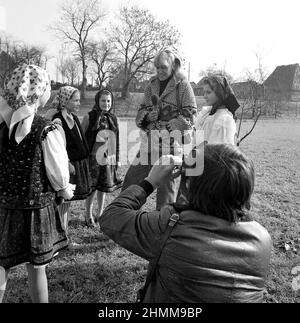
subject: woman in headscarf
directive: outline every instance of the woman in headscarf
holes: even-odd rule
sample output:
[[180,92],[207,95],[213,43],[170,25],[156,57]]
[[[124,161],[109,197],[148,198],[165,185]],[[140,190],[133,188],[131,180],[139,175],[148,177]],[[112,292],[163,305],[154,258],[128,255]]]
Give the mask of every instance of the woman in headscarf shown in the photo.
[[[226,78],[218,75],[211,75],[213,76],[206,77],[203,82],[204,97],[208,105],[203,107],[198,116],[195,122],[195,143],[196,147],[200,147],[205,142],[209,144],[230,144],[235,145],[236,139],[236,124],[234,119],[235,111],[239,108],[239,104]],[[186,174],[183,171],[176,201],[179,204],[186,204],[187,202]]]
[[[123,190],[133,184],[137,184],[146,177],[152,166],[158,159],[161,155],[170,154],[182,157],[183,147],[183,135],[193,130],[194,119],[197,109],[196,101],[192,87],[181,71],[181,60],[178,54],[172,50],[165,49],[158,53],[154,60],[154,64],[157,74],[150,81],[145,90],[143,103],[137,114],[136,121],[137,126],[142,130],[142,140],[140,148],[136,158],[130,167],[124,179]],[[168,182],[158,188],[156,203],[157,211],[164,205],[175,201],[177,189],[175,178]]]
[[[102,89],[95,95],[95,105],[88,115],[83,118],[82,127],[85,133],[89,148],[90,154],[90,168],[92,180],[92,188],[93,192],[86,200],[86,224],[89,226],[95,226],[95,221],[97,222],[103,211],[106,193],[113,192],[122,186],[122,181],[118,173],[119,161],[119,128],[117,118],[113,112],[113,106],[114,102],[113,97],[113,93],[107,89]],[[93,200],[96,194],[97,191],[98,211],[96,217],[93,216]]]
[[[204,141],[206,141],[210,144],[235,144],[236,130],[236,124],[234,118],[235,111],[239,108],[239,104],[226,78],[218,75],[215,75],[204,78],[204,98],[208,105],[202,108],[195,122],[195,129],[204,132]],[[197,133],[200,137],[196,135],[196,142],[197,144],[201,143],[203,133]]]
[[[78,89],[70,86],[65,86],[60,88],[52,103],[52,108],[56,108],[57,112],[53,117],[53,122],[61,125],[65,136],[67,153],[68,153],[69,160],[70,182],[76,185],[73,200],[81,200],[86,199],[91,192],[91,180],[88,162],[89,151],[87,142],[79,120],[76,114],[78,114],[80,109],[80,93]],[[60,210],[64,219],[66,230],[68,227],[68,211],[70,206],[70,202],[66,202],[60,206]]]
[[0,100],[0,242],[0,303],[4,294],[9,269],[23,263],[27,264],[29,287],[32,302],[48,302],[48,288],[45,267],[59,251],[67,247],[67,237],[54,201],[55,193],[63,199],[71,199],[73,195],[73,187],[69,184],[68,157],[61,134],[54,124],[37,114],[38,108],[45,106],[50,96],[51,90],[49,76],[46,71],[37,66],[24,64],[13,71],[6,83],[4,93]]

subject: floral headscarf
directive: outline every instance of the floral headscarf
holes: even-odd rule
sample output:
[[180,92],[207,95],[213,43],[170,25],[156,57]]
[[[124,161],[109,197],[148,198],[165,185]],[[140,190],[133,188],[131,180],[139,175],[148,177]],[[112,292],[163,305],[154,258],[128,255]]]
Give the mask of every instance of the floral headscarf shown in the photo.
[[239,107],[240,106],[235,96],[233,91],[226,78],[221,76],[215,75],[204,78],[204,83],[208,84],[215,93],[219,100],[212,108],[210,115],[213,115],[217,110],[220,106],[224,105],[233,115],[234,117],[235,112]]
[[5,83],[5,88],[3,96],[0,99],[0,123],[5,122],[9,129],[9,136],[11,136],[15,125],[18,124],[15,134],[15,139],[18,144],[23,140],[30,131],[35,113],[40,103],[40,98],[45,94],[46,90],[51,91],[50,80],[49,74],[43,69],[35,65],[31,65],[23,64],[23,65],[15,69]]
[[70,86],[64,86],[60,88],[57,94],[52,103],[52,108],[53,108],[60,111],[66,108],[73,95],[76,91],[80,91],[78,89]]

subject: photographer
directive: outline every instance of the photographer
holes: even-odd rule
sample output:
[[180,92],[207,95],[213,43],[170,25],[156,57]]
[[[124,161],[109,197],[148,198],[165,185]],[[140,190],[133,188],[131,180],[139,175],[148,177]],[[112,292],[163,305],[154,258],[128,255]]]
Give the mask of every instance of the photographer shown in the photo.
[[[254,188],[254,170],[253,165],[238,148],[232,145],[206,145],[202,154],[198,154],[197,163],[204,159],[204,170],[201,175],[187,177],[188,205],[183,208],[178,205],[166,205],[159,211],[148,212],[140,210],[149,195],[163,183],[178,175],[180,171],[175,172],[176,168],[174,156],[164,156],[160,161],[168,159],[170,165],[154,165],[147,177],[137,185],[132,185],[120,194],[105,210],[100,220],[101,229],[112,239],[123,247],[150,262],[149,270],[154,267],[154,273],[147,288],[143,302],[155,303],[198,302],[261,302],[263,298],[263,290],[269,264],[271,249],[271,239],[265,228],[251,218],[249,213],[251,196]],[[170,220],[174,220],[174,215],[179,215],[179,220],[173,225]],[[153,262],[158,259],[157,267]],[[165,239],[166,232],[170,235]]]

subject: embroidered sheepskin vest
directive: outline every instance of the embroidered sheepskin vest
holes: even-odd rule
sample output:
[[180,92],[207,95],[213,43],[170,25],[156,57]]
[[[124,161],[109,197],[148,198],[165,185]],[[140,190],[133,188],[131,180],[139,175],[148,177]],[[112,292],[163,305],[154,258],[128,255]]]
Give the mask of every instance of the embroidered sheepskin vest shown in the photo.
[[[0,207],[8,209],[31,209],[42,208],[50,204],[54,199],[54,193],[46,174],[42,151],[41,143],[46,135],[44,129],[47,125],[51,125],[51,122],[39,116],[35,116],[32,125],[31,132],[18,145],[14,139],[14,132],[9,140],[7,128],[3,140],[2,152],[0,155]],[[54,125],[47,128],[47,133],[53,129]]]

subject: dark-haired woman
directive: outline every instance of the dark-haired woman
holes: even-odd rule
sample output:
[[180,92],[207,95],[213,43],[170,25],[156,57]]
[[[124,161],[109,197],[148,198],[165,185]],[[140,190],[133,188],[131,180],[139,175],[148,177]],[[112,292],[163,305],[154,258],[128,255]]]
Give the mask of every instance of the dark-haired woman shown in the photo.
[[[100,221],[101,228],[108,236],[123,247],[137,255],[146,259],[151,263],[157,254],[162,250],[159,261],[147,290],[144,301],[149,303],[210,302],[232,303],[239,302],[262,302],[264,285],[268,271],[271,249],[271,237],[265,228],[253,220],[249,211],[250,201],[254,186],[254,172],[253,165],[237,147],[232,145],[205,145],[204,154],[200,153],[198,162],[204,161],[204,170],[201,175],[188,177],[186,181],[189,205],[184,209],[169,205],[158,211],[149,212],[140,210],[147,198],[154,190],[171,177],[175,168],[173,156],[169,156],[171,163],[153,167],[147,178],[137,185],[132,185],[118,196],[104,212]],[[173,213],[179,213],[179,219],[162,249],[162,241]]]
[[198,116],[195,122],[195,129],[199,131],[203,131],[203,133],[196,134],[196,141],[198,145],[202,139],[204,134],[204,140],[211,144],[235,144],[236,132],[236,124],[234,119],[235,111],[239,108],[239,104],[233,92],[233,91],[225,77],[213,75],[212,76],[206,77],[203,84],[204,98],[208,106],[203,107]]
[[[195,123],[195,145],[198,146],[202,144],[203,140],[209,144],[230,144],[234,145],[236,141],[236,123],[234,119],[235,111],[239,108],[239,104],[226,78],[218,75],[212,75],[205,78],[203,84],[204,97],[206,101],[207,105],[202,108],[197,117]],[[186,204],[187,200],[186,195],[185,174],[182,174],[176,202],[180,204]]]

